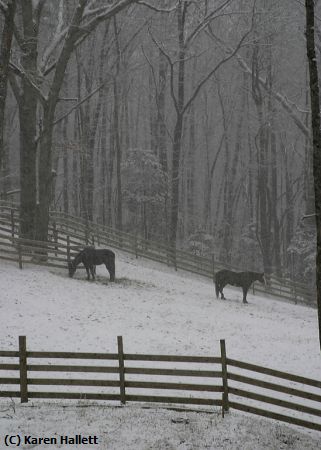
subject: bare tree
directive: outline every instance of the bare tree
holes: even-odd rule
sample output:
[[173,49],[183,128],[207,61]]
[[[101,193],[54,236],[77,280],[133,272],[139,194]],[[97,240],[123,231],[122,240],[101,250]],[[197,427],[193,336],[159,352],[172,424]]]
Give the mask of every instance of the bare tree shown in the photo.
[[[166,58],[168,62],[170,70],[170,91],[175,111],[175,122],[173,135],[171,175],[171,197],[170,220],[170,243],[172,247],[176,247],[177,239],[179,200],[179,187],[181,151],[183,132],[183,123],[185,115],[188,112],[198,95],[206,84],[225,63],[234,57],[252,30],[253,21],[250,28],[241,38],[233,50],[216,64],[196,85],[193,89],[191,94],[186,99],[186,63],[189,58],[188,51],[196,39],[231,1],[228,0],[222,3],[210,12],[206,11],[207,13],[190,32],[187,27],[188,21],[188,9],[192,6],[191,2],[183,0],[178,0],[176,11],[177,27],[177,49],[178,59],[174,60],[166,50],[163,45],[161,45],[153,38],[154,42]],[[177,65],[177,72],[175,69]]]
[[313,149],[313,170],[315,197],[315,212],[317,237],[316,272],[317,300],[318,308],[319,330],[320,349],[321,347],[321,142],[320,119],[320,110],[319,87],[318,71],[315,50],[315,25],[314,0],[305,0],[306,12],[306,37],[307,53],[309,65],[310,85],[310,92],[312,119]]
[[7,93],[7,83],[8,79],[10,55],[12,43],[14,18],[16,6],[16,0],[9,0],[6,5],[1,3],[0,9],[4,16],[4,23],[1,36],[0,57],[0,172],[2,168],[4,152],[4,142],[3,140],[4,130],[5,105]]
[[[21,205],[22,235],[40,240],[46,240],[47,236],[52,186],[52,142],[56,107],[59,101],[60,92],[67,66],[74,51],[97,27],[100,23],[111,18],[129,6],[137,2],[137,0],[121,0],[110,2],[106,5],[94,7],[94,2],[87,0],[78,0],[72,13],[69,24],[64,24],[64,2],[61,0],[57,23],[52,38],[43,51],[42,58],[38,60],[39,42],[39,29],[46,0],[33,1],[29,0],[21,1],[21,19],[23,26],[21,30],[22,34],[18,39],[22,53],[21,62],[21,68],[17,63],[14,68],[16,76],[22,80],[20,85],[17,79],[12,77],[12,85],[18,102],[20,114],[21,144],[21,186],[22,190]],[[39,145],[38,171],[37,175],[35,172],[37,149]],[[37,134],[36,128],[37,114],[42,122]],[[32,180],[38,180],[38,187]]]

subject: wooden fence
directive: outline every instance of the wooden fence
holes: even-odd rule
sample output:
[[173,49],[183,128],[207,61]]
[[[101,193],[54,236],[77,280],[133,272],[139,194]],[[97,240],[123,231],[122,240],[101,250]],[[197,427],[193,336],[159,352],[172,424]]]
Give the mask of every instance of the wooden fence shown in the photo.
[[[0,351],[0,371],[6,374],[0,378],[0,397],[20,398],[22,403],[32,399],[75,399],[118,401],[124,404],[128,402],[149,402],[153,403],[195,405],[220,408],[224,417],[224,412],[234,409],[321,431],[321,382],[275,370],[231,359],[226,356],[225,341],[220,341],[221,355],[216,357],[139,354],[125,353],[121,336],[117,338],[118,351],[114,353],[57,352],[31,351],[27,348],[26,336],[19,336],[19,351]],[[258,388],[271,391],[289,397],[291,401],[281,398],[272,397],[258,392]],[[238,369],[255,372],[254,378],[236,373]],[[276,379],[274,383],[259,378],[257,374]],[[304,400],[305,404],[293,403],[293,397],[298,397]],[[17,385],[16,390],[4,390],[4,386]],[[239,386],[244,385],[251,386],[252,390],[246,390]],[[65,360],[65,364],[56,364],[56,359]],[[79,374],[76,379],[69,376],[75,373]],[[279,380],[288,382],[288,385],[280,384]],[[73,363],[82,359],[82,365]],[[274,409],[266,408],[266,404],[272,405]],[[64,379],[56,374],[65,373]],[[288,414],[295,410],[295,416]],[[169,396],[168,391],[175,393]],[[40,390],[45,386],[48,390]],[[242,400],[247,399],[246,404]]]
[[[182,269],[214,280],[215,272],[223,268],[238,270],[238,268],[225,265],[213,258],[207,258],[195,255],[185,251],[173,248],[164,243],[151,241],[105,226],[91,222],[59,212],[52,211],[48,237],[50,242],[43,243],[32,241],[21,241],[24,251],[21,252],[22,259],[20,258],[18,241],[19,227],[18,206],[0,202],[0,258],[7,259],[19,260],[19,267],[23,262],[44,264],[54,266],[65,266],[68,258],[68,246],[73,250],[78,250],[84,245],[92,244],[103,245],[122,250],[135,255],[137,257],[143,257],[172,266],[176,269]],[[306,285],[271,276],[268,280],[267,286],[262,286],[258,284],[253,285],[253,291],[272,295],[298,303],[316,305],[316,298],[314,293],[308,290]],[[48,249],[48,259],[29,258],[26,251],[30,253],[36,246],[41,247],[43,251]],[[15,242],[15,249],[8,248],[10,236],[11,242]],[[56,249],[53,255],[52,248]],[[5,240],[5,246],[1,241]]]

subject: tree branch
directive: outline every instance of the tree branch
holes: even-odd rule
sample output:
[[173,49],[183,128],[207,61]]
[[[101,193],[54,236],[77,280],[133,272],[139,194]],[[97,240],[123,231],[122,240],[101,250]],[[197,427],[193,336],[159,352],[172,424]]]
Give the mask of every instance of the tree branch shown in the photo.
[[42,10],[47,0],[38,0],[35,4],[34,8],[34,12],[36,19],[38,25],[40,20]]
[[146,2],[142,0],[138,0],[137,3],[138,4],[148,7],[148,8],[153,10],[157,12],[165,13],[169,13],[175,10],[176,10],[178,3],[177,1],[174,7],[167,9],[157,8],[157,7]]
[[9,66],[12,73],[27,81],[28,83],[32,88],[35,92],[40,101],[44,104],[45,103],[47,99],[45,95],[44,95],[36,84],[29,76],[25,71],[21,69],[16,65],[12,62],[10,62]]
[[82,29],[78,31],[84,33],[89,34],[98,24],[104,20],[109,19],[128,6],[129,6],[138,2],[138,0],[119,0],[116,5],[101,7],[103,8],[98,8],[94,11],[90,11],[83,15],[83,19],[87,18],[95,12],[96,16],[87,22],[82,25]]
[[[273,97],[283,108],[290,116],[294,122],[303,134],[309,139],[311,139],[311,135],[310,130],[299,117],[295,114],[295,109],[300,110],[295,106],[294,108],[294,103],[290,105],[285,95],[282,94],[272,89],[271,93]],[[252,75],[252,71],[246,62],[240,54],[236,54],[236,58],[239,64],[242,68],[248,75]],[[266,90],[267,86],[265,81],[266,80],[259,76],[257,79],[259,84]],[[231,48],[226,47],[227,51],[231,51]],[[220,41],[216,36],[215,37],[216,41]],[[215,36],[211,32],[212,37]]]
[[226,0],[225,2],[213,11],[207,15],[204,19],[193,31],[186,39],[185,44],[186,46],[190,44],[201,31],[206,27],[207,27],[210,22],[216,18],[215,14],[222,10],[223,9],[225,9],[232,0]]
[[154,68],[152,64],[146,54],[145,54],[143,46],[142,47],[142,51],[144,56],[147,61],[147,62],[151,69],[152,73],[153,80],[155,88],[156,96],[156,104],[158,113],[160,114],[162,119],[167,133],[172,142],[173,141],[173,137],[171,135],[165,122],[165,119],[163,114],[161,114],[160,110],[158,97],[159,95],[156,79]]
[[49,59],[54,50],[56,49],[59,44],[66,35],[68,28],[66,27],[63,31],[63,0],[59,0],[58,15],[58,19],[56,29],[50,43],[43,53],[42,60],[40,66],[40,70],[43,74],[46,70],[46,66]]
[[3,14],[6,15],[7,13],[8,8],[6,4],[1,0],[0,1],[0,9]]
[[8,76],[11,88],[13,92],[15,97],[18,104],[20,104],[22,97],[23,93],[21,88],[18,83],[13,73],[9,71],[9,75]]
[[[56,119],[53,123],[53,125],[55,125],[63,120],[68,116],[75,110],[85,102],[90,99],[93,95],[99,91],[108,84],[107,83],[108,80],[106,80],[103,82],[91,92],[80,101],[76,104],[69,110],[65,113]],[[113,76],[110,75],[110,76],[108,79]],[[112,83],[113,82],[109,83],[112,84]]]
[[226,57],[219,62],[212,71],[210,71],[206,77],[200,82],[194,91],[190,98],[186,103],[183,109],[183,111],[187,110],[188,108],[194,100],[200,90],[203,86],[215,73],[222,65],[231,59],[235,56],[242,45],[247,36],[252,32],[253,26],[253,20],[252,23],[250,30],[244,34],[244,35],[239,42],[235,49]]
[[176,111],[179,112],[178,103],[174,90],[174,72],[173,65],[172,61],[170,57],[165,51],[158,43],[155,39],[149,29],[149,33],[150,35],[152,40],[162,54],[164,55],[168,62],[170,67],[170,85],[171,97],[172,97],[175,108]]

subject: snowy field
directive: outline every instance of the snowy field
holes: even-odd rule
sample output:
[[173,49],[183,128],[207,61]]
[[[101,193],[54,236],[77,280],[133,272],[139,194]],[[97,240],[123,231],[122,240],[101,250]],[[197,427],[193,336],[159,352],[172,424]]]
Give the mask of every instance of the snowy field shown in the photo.
[[[36,406],[15,406],[0,404],[0,432],[2,436],[9,433],[24,435],[57,437],[57,445],[26,445],[21,448],[35,448],[39,450],[62,448],[67,449],[77,448],[81,449],[118,450],[280,450],[284,449],[299,450],[320,450],[320,436],[307,432],[299,432],[277,422],[259,419],[254,416],[245,416],[232,412],[223,419],[220,415],[191,412],[181,412],[168,410],[161,408],[144,409],[140,407],[127,406],[123,408],[98,406],[84,407],[80,403],[63,407],[56,404],[44,404],[38,402]],[[81,445],[77,446],[59,445],[58,436],[72,436],[80,433],[84,436],[97,436],[99,444],[95,446]],[[5,448],[0,439],[1,450]]]
[[[225,289],[226,301],[216,299],[212,281],[183,272],[178,272],[159,264],[116,253],[116,283],[108,283],[109,277],[104,266],[97,267],[97,282],[86,282],[84,270],[77,270],[74,279],[68,278],[67,272],[28,265],[20,271],[15,264],[0,261],[0,350],[17,350],[19,335],[26,335],[28,349],[50,351],[117,352],[117,335],[123,335],[125,353],[145,353],[216,356],[220,353],[219,340],[225,338],[228,357],[316,379],[321,379],[321,360],[318,342],[316,309],[270,299],[248,293],[248,305],[242,305],[242,293],[240,289]],[[54,403],[35,401],[25,405],[2,399],[0,405],[0,440],[8,432],[34,433],[38,435],[73,434],[77,433],[99,435],[100,449],[247,449],[319,449],[320,433],[287,426],[272,421],[232,412],[223,419],[217,414],[171,411],[153,407],[152,412],[131,405],[124,408],[104,407],[95,404],[87,408],[80,402],[64,402]],[[51,447],[38,445],[37,449]]]

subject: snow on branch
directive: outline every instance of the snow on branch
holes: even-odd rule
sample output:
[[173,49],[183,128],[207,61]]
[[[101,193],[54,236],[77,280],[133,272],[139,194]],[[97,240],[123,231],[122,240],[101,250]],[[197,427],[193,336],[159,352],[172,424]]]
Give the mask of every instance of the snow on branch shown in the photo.
[[311,214],[307,214],[302,217],[302,219],[306,219],[314,217],[316,217],[317,214],[315,213]]
[[[56,119],[53,124],[55,125],[60,122],[68,116],[75,110],[85,102],[90,99],[93,95],[100,91],[102,88],[106,87],[107,84],[111,77],[110,75],[107,80],[103,81],[102,83],[86,96],[78,102],[69,110],[65,113]],[[76,100],[74,99],[73,99],[71,100]]]
[[157,12],[168,13],[173,11],[176,10],[177,6],[178,6],[178,2],[171,8],[167,9],[159,8],[155,6],[150,4],[151,3],[146,2],[143,0],[138,0],[137,3],[137,4],[145,6]]
[[40,15],[40,14],[43,7],[47,0],[32,0],[33,9],[34,13],[38,16],[38,20]]
[[95,28],[96,24],[115,15],[126,7],[132,4],[137,3],[138,0],[120,0],[117,4],[105,6],[93,9],[90,9],[89,5],[84,9],[83,19],[87,19],[91,17],[93,18],[87,22],[86,26],[90,31]]
[[152,40],[156,46],[166,59],[168,61],[170,68],[170,89],[171,95],[176,111],[178,111],[178,103],[174,90],[174,65],[170,57],[166,52],[164,48],[158,43],[152,34],[150,30],[148,30]]
[[[290,116],[294,122],[304,135],[310,139],[311,139],[311,135],[309,129],[305,124],[298,116],[295,110],[305,112],[301,109],[297,107],[293,102],[291,106],[291,104],[286,97],[279,92],[272,89],[271,93],[274,98],[283,108]],[[244,59],[240,54],[241,53],[236,53],[235,57],[241,67],[247,74],[252,75],[252,70]],[[231,53],[233,50],[219,39],[212,31],[208,35],[217,42],[225,52]],[[258,78],[258,83],[265,89],[267,89],[266,80],[260,76]]]
[[219,6],[205,17],[201,23],[197,26],[186,40],[186,44],[189,44],[204,28],[208,26],[209,23],[219,16],[216,16],[217,13],[225,9],[233,0],[226,0],[224,3]]
[[10,62],[9,66],[12,72],[19,77],[27,81],[37,95],[40,101],[43,103],[47,100],[46,96],[43,94],[37,85],[32,78],[30,78],[29,74],[12,62]]
[[55,31],[50,43],[44,52],[40,66],[40,69],[42,73],[46,72],[46,68],[48,61],[55,50],[61,42],[65,36],[67,32],[68,28],[66,26],[63,30],[64,21],[63,20],[63,0],[60,0],[59,4],[57,25]]
[[1,0],[0,1],[0,10],[5,14],[6,14],[8,10],[8,6]]
[[253,6],[253,10],[252,21],[250,29],[244,34],[234,49],[230,49],[228,55],[219,62],[202,80],[194,90],[189,99],[186,103],[184,107],[184,111],[188,109],[205,83],[216,73],[219,68],[236,55],[237,55],[239,50],[243,45],[245,40],[252,31],[254,24],[254,11],[256,0],[255,0]]

